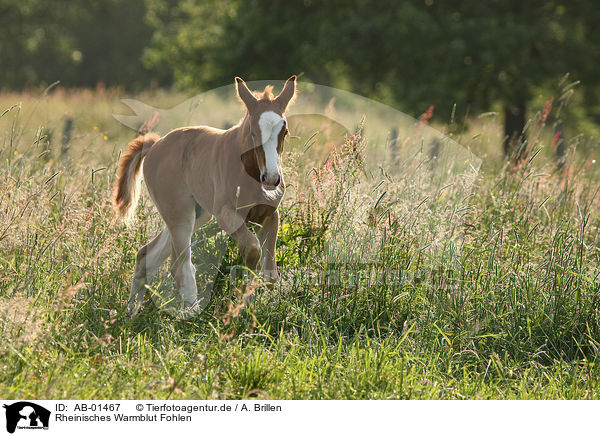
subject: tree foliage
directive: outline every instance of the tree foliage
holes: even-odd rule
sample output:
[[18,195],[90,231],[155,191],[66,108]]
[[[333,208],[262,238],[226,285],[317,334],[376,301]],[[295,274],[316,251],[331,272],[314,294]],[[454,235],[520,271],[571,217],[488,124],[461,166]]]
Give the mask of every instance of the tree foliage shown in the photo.
[[284,78],[293,73],[303,72],[311,80],[345,87],[364,94],[395,102],[407,111],[417,114],[434,104],[437,112],[448,116],[455,102],[464,110],[478,111],[488,110],[495,101],[503,104],[508,119],[517,120],[515,125],[507,125],[507,134],[522,130],[525,110],[535,87],[554,83],[567,72],[591,86],[596,87],[600,79],[595,70],[600,58],[600,43],[597,23],[600,13],[591,3],[580,1],[530,1],[506,0],[445,2],[432,0],[382,0],[275,2],[266,0],[236,1],[208,1],[198,5],[189,0],[184,0],[174,10],[175,19],[159,29],[151,51],[152,59],[171,59],[177,81],[188,86],[207,87],[225,84],[237,73],[249,79]]
[[208,88],[230,83],[234,74],[249,79],[281,79],[302,71],[309,80],[344,88],[391,103],[416,116],[434,104],[438,116],[447,118],[456,102],[458,113],[486,111],[499,102],[504,107],[507,135],[522,130],[528,105],[533,98],[533,90],[554,85],[565,72],[586,85],[585,102],[588,108],[598,108],[600,83],[597,67],[600,61],[600,10],[592,2],[557,0],[468,0],[444,2],[439,0],[338,0],[279,2],[263,0],[101,0],[94,2],[54,0],[3,0],[0,4],[0,87],[18,88],[56,80],[71,86],[95,86],[97,82],[141,88],[149,87],[151,79],[162,85],[177,84],[184,87]]
[[0,87],[21,88],[60,80],[63,84],[71,86],[95,86],[99,81],[109,85],[121,85],[129,87],[147,87],[153,75],[142,66],[141,57],[144,48],[149,44],[153,31],[145,21],[146,10],[144,0],[102,0],[91,2],[76,0],[69,2],[58,0],[3,0],[0,5],[0,60],[2,67],[0,75]]

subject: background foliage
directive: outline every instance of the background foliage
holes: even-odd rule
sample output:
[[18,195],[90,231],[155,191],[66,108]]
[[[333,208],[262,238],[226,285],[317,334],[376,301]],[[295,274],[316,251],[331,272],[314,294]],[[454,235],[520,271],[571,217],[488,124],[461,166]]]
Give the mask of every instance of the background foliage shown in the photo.
[[274,2],[263,0],[240,1],[146,0],[102,0],[91,3],[79,1],[3,0],[0,6],[0,60],[3,64],[0,86],[18,89],[59,80],[67,86],[119,85],[138,90],[157,85],[205,89],[229,83],[235,74],[248,79],[284,79],[292,73],[304,73],[304,78],[322,84],[336,86],[379,99],[417,116],[432,105],[443,119],[497,109],[504,111],[505,134],[522,133],[529,105],[541,89],[552,88],[565,73],[584,84],[582,116],[598,116],[600,76],[596,73],[600,58],[600,10],[590,1],[457,1],[412,0],[400,2],[385,0]]

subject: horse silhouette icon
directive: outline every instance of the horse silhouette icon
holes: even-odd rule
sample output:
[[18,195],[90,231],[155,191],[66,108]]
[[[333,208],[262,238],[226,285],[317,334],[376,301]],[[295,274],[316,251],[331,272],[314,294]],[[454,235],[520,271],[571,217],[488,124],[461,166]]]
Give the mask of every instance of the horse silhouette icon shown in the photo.
[[43,407],[31,402],[23,401],[3,406],[6,410],[6,428],[9,433],[14,433],[19,423],[22,427],[33,428],[42,428],[47,429],[49,425],[49,420],[51,412]]

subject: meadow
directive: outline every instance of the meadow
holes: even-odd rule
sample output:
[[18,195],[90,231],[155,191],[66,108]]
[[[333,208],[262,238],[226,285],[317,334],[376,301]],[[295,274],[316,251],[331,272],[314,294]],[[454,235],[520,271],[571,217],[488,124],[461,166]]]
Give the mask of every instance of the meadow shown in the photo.
[[[136,252],[160,227],[155,209],[145,194],[130,226],[116,220],[110,200],[119,153],[136,133],[113,120],[111,113],[124,113],[119,90],[71,91],[58,87],[42,92],[0,94],[0,389],[0,397],[27,399],[241,399],[597,399],[600,388],[600,303],[598,166],[590,153],[598,142],[582,136],[570,141],[565,161],[558,166],[553,157],[553,134],[543,109],[531,116],[526,157],[516,166],[501,160],[501,125],[495,114],[472,118],[467,129],[456,129],[451,120],[430,122],[484,160],[461,206],[436,215],[426,225],[452,230],[452,244],[445,233],[434,238],[411,221],[424,200],[408,194],[421,180],[389,180],[398,186],[398,205],[389,201],[390,189],[363,203],[379,248],[369,261],[331,259],[326,240],[338,229],[335,213],[360,206],[362,197],[349,200],[344,195],[362,176],[369,143],[359,129],[344,137],[335,153],[317,161],[313,177],[293,165],[309,149],[304,139],[284,161],[290,187],[282,210],[278,260],[285,279],[271,291],[255,280],[227,277],[231,267],[239,262],[235,246],[210,223],[200,234],[194,249],[195,261],[206,259],[208,250],[223,250],[220,262],[197,273],[215,275],[213,296],[207,309],[196,319],[182,320],[161,309],[159,300],[148,297],[139,316],[129,320],[125,312]],[[137,98],[161,107],[172,107],[185,99],[180,94],[158,91],[145,93]],[[174,287],[166,267],[149,290],[168,294]],[[314,279],[342,262],[347,274],[338,281]],[[454,196],[427,197],[427,211],[438,210]],[[380,271],[401,271],[412,280],[391,280],[381,276]],[[69,142],[62,146],[66,118],[74,120]],[[348,254],[362,253],[355,240],[341,248]],[[250,292],[255,296],[251,304],[243,301]]]

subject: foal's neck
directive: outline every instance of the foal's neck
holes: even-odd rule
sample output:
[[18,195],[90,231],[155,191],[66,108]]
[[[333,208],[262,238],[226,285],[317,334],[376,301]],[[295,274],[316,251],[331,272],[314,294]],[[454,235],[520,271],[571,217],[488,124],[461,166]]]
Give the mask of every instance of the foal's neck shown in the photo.
[[252,142],[250,134],[250,118],[247,112],[244,117],[237,126],[233,127],[231,131],[234,131],[235,139],[236,144],[240,147],[240,151],[244,152],[252,148],[253,148]]

